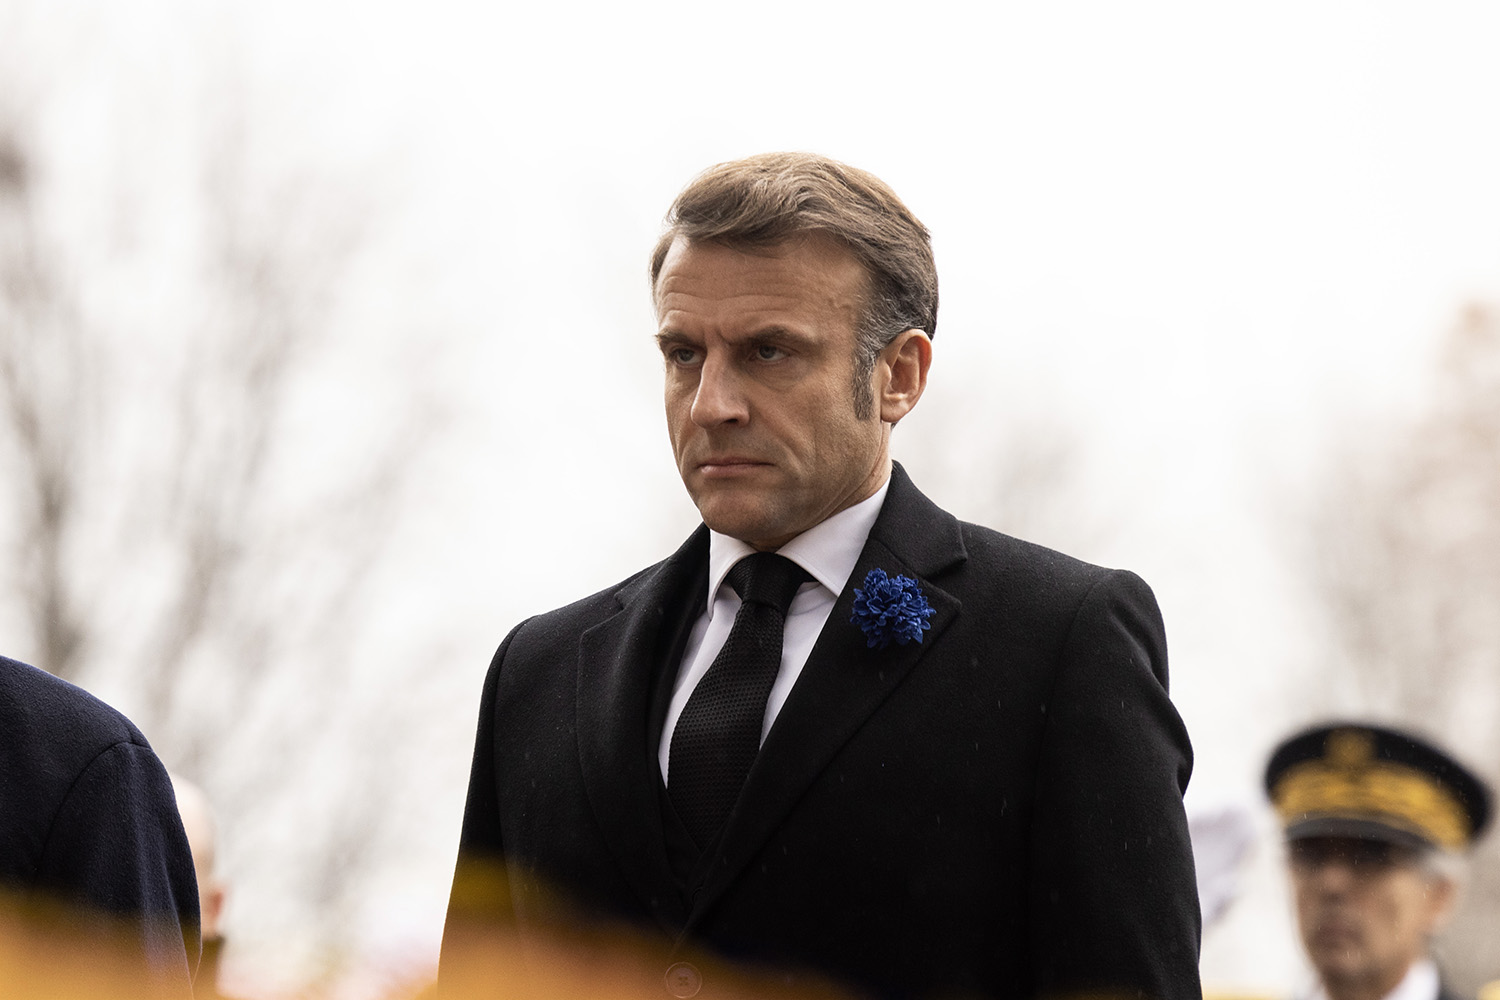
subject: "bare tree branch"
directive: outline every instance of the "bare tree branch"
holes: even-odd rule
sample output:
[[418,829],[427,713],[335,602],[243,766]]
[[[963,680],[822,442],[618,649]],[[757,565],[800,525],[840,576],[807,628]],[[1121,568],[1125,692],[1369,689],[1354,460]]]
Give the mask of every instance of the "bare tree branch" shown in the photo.
[[0,121],[0,240],[5,252],[0,257],[0,390],[17,460],[14,484],[21,528],[15,562],[43,666],[62,677],[75,677],[86,638],[85,611],[69,577],[68,558],[78,503],[80,442],[83,438],[89,370],[82,319],[61,278],[44,256],[33,203],[37,174],[14,125]]
[[[253,871],[297,872],[284,894],[303,938],[333,982],[351,951],[357,893],[366,874],[386,856],[393,817],[383,793],[408,761],[375,736],[386,714],[375,699],[349,697],[359,683],[356,651],[371,580],[404,497],[413,457],[434,429],[432,415],[404,400],[388,408],[391,427],[365,427],[359,440],[339,443],[349,459],[335,467],[310,465],[309,432],[298,411],[318,392],[316,368],[329,352],[344,279],[368,235],[368,212],[332,180],[255,172],[246,121],[221,113],[194,202],[200,223],[196,268],[175,275],[180,292],[157,317],[149,342],[136,342],[108,308],[106,274],[75,273],[38,197],[42,158],[22,128],[0,115],[0,443],[0,503],[15,509],[9,588],[30,627],[39,665],[68,678],[127,678],[139,698],[130,712],[165,759],[209,788],[226,830],[241,831]],[[290,850],[262,820],[310,802],[315,820]],[[125,361],[148,356],[149,382],[132,383]],[[313,762],[337,773],[358,764],[330,793]],[[105,301],[103,308],[83,309],[78,289]]]

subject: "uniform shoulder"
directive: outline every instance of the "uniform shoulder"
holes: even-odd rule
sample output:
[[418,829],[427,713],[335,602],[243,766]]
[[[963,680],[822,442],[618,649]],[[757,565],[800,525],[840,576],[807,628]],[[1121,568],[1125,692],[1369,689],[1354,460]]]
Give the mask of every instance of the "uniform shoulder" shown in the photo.
[[[75,685],[26,664],[0,656],[0,807],[0,832],[0,884],[28,887],[45,876],[42,870],[56,815],[93,767],[102,762],[118,767],[122,762],[156,762],[145,736],[124,715]],[[110,823],[122,818],[112,813]]]
[[7,757],[25,746],[29,754],[37,754],[44,745],[54,755],[79,755],[89,759],[101,749],[123,742],[147,745],[139,729],[120,712],[76,685],[27,664],[0,656],[0,729],[5,735],[0,744],[0,753]]

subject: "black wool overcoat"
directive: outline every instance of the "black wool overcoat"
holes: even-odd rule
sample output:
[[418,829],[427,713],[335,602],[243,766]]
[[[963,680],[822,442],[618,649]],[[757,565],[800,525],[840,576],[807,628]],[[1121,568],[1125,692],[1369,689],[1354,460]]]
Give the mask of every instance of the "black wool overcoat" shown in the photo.
[[76,686],[29,665],[0,656],[0,905],[29,920],[45,912],[51,930],[77,936],[80,962],[100,959],[95,950],[115,948],[121,974],[135,973],[156,986],[151,996],[191,996],[191,976],[199,961],[198,898],[192,858],[168,774],[141,732],[122,714]]
[[[708,545],[703,527],[669,558],[598,594],[523,623],[504,640],[486,677],[441,973],[470,928],[492,922],[528,933],[596,918],[660,942],[664,964],[702,954],[770,970],[784,987],[828,979],[858,996],[1015,998],[1089,994],[1185,1000],[1200,997],[1197,969],[1200,924],[1190,847],[1181,799],[1192,766],[1188,735],[1168,696],[1165,633],[1153,594],[1142,581],[954,518],[925,498],[897,464],[885,503],[853,573],[765,742],[721,837],[686,881],[673,873],[656,760],[662,684],[671,684],[670,652],[688,603],[703,600]],[[873,567],[914,578],[935,611],[922,642],[871,650],[851,618],[854,591]],[[695,968],[673,988],[714,996],[715,973]]]

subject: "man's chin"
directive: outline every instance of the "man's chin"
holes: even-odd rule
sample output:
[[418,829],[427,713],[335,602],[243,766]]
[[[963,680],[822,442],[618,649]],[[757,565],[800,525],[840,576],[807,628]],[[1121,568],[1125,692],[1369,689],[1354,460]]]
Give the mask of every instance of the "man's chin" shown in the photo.
[[1323,978],[1328,981],[1341,982],[1361,979],[1366,972],[1366,964],[1359,943],[1349,938],[1336,941],[1323,941],[1309,948],[1309,957]]
[[701,498],[697,506],[705,524],[713,531],[741,540],[755,547],[763,547],[764,541],[781,539],[785,532],[761,505],[749,504],[741,502],[726,502],[734,498],[720,496]]

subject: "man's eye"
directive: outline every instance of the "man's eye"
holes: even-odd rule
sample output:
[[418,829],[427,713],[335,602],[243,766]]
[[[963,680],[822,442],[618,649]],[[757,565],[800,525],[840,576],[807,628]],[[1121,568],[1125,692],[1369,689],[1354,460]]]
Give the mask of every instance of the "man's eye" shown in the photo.
[[697,352],[690,348],[682,347],[678,347],[668,351],[668,357],[671,362],[678,365],[691,365],[697,360]]
[[773,345],[765,344],[759,345],[756,349],[756,356],[758,360],[767,361],[772,361],[779,360],[787,355],[783,349]]

